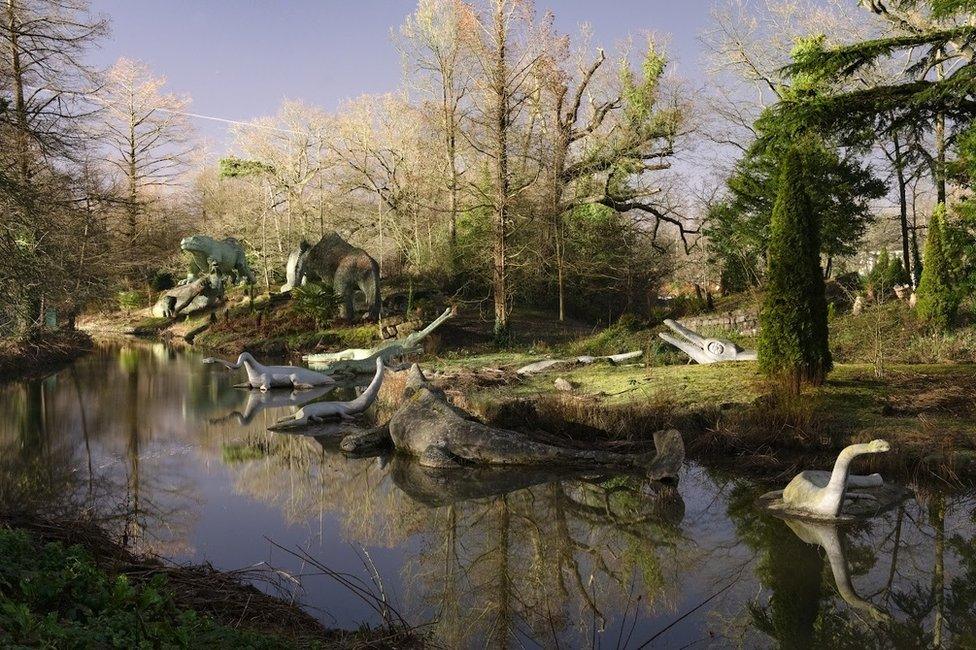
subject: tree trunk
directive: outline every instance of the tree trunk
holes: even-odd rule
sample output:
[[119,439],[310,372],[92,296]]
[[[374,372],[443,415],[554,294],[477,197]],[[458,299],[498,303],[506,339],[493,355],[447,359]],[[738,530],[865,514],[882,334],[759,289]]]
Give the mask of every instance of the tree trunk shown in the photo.
[[906,181],[904,174],[904,165],[899,138],[896,134],[893,139],[894,149],[894,161],[898,184],[903,263],[906,272],[912,280],[913,287],[915,285],[910,248]]
[[29,179],[29,128],[26,111],[26,103],[24,89],[23,71],[20,58],[16,0],[7,0],[7,9],[8,27],[10,31],[11,74],[14,94],[14,109],[17,126],[16,151],[21,182],[26,185]]
[[[936,116],[934,132],[936,149],[935,174],[934,180],[936,185],[937,195],[937,203],[946,204],[946,149],[945,126],[945,113],[939,112]],[[941,62],[936,66],[937,78],[941,81],[945,79],[944,68]],[[940,57],[943,53],[940,49],[939,53]]]
[[495,48],[491,83],[492,143],[494,161],[493,172],[494,193],[493,256],[493,290],[495,319],[494,328],[496,336],[505,335],[509,326],[507,265],[508,257],[507,245],[509,224],[508,206],[509,182],[508,155],[508,125],[507,52],[506,46],[507,28],[505,21],[505,0],[495,0],[494,26]]

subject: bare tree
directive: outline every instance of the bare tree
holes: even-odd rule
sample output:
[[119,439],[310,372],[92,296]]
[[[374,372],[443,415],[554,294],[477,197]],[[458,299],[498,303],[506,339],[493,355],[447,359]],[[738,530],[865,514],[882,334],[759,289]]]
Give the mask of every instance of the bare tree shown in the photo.
[[110,70],[99,97],[106,110],[102,130],[103,140],[106,146],[105,161],[124,184],[124,204],[127,217],[126,237],[130,245],[135,244],[140,235],[140,218],[165,188],[173,187],[186,169],[193,147],[190,143],[190,127],[183,113],[190,102],[188,98],[162,92],[166,78],[154,76],[145,63],[122,58]]

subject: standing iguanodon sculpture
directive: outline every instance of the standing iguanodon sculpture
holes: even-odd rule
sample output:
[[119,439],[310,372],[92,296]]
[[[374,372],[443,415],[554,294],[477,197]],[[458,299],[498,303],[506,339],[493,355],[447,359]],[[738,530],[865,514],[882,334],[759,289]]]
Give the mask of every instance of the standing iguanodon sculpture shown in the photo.
[[221,359],[210,357],[203,359],[204,364],[219,364],[230,370],[235,370],[244,367],[248,376],[248,382],[240,386],[251,388],[258,388],[262,390],[279,387],[308,388],[334,384],[335,380],[329,375],[304,368],[292,366],[265,366],[257,362],[249,352],[242,352],[235,364]]
[[659,333],[660,338],[683,351],[694,360],[700,364],[708,364],[726,361],[755,361],[757,357],[756,351],[740,349],[733,341],[718,339],[708,339],[670,319],[666,319],[664,324],[686,340],[681,340],[665,332]]
[[378,358],[375,362],[376,372],[371,382],[361,395],[353,400],[344,402],[318,402],[306,405],[298,410],[292,415],[278,420],[269,430],[275,431],[287,430],[306,427],[313,423],[333,419],[348,420],[363,412],[371,406],[381,388],[384,372],[383,360]]
[[232,277],[236,281],[243,280],[248,284],[254,284],[255,279],[248,265],[243,248],[237,239],[229,237],[219,241],[205,235],[192,235],[181,240],[181,250],[190,254],[191,258],[187,276],[180,284],[188,284],[205,274],[215,272],[220,275]]

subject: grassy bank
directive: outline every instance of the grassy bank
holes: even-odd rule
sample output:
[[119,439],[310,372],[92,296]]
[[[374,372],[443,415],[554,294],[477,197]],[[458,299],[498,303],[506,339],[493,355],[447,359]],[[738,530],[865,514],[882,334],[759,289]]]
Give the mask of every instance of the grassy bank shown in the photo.
[[0,339],[0,381],[43,374],[58,366],[69,362],[91,350],[93,345],[91,337],[83,332],[72,330],[59,330],[47,332],[30,340],[18,339]]
[[327,629],[292,602],[270,596],[246,583],[253,574],[219,572],[208,566],[172,567],[151,558],[136,556],[111,541],[95,527],[83,522],[56,522],[24,514],[0,516],[0,645],[7,647],[164,647],[333,648],[417,646],[418,641],[404,632],[396,633],[386,630],[335,631]]

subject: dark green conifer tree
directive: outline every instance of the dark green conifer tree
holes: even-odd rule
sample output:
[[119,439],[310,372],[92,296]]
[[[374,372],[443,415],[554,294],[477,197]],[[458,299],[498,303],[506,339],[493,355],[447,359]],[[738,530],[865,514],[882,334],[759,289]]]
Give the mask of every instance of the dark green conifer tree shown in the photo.
[[827,309],[824,282],[820,262],[820,219],[814,210],[804,182],[804,154],[798,145],[785,151],[779,183],[779,191],[772,215],[768,253],[767,288],[761,313],[758,351],[760,368],[770,377],[780,379],[795,392],[799,391],[802,381],[820,385],[832,367],[828,336]]
[[946,251],[945,234],[945,208],[943,204],[939,204],[934,211],[929,225],[924,252],[923,269],[917,292],[917,312],[920,318],[934,330],[943,331],[949,328],[954,321],[959,304],[959,298],[953,286],[951,263]]

